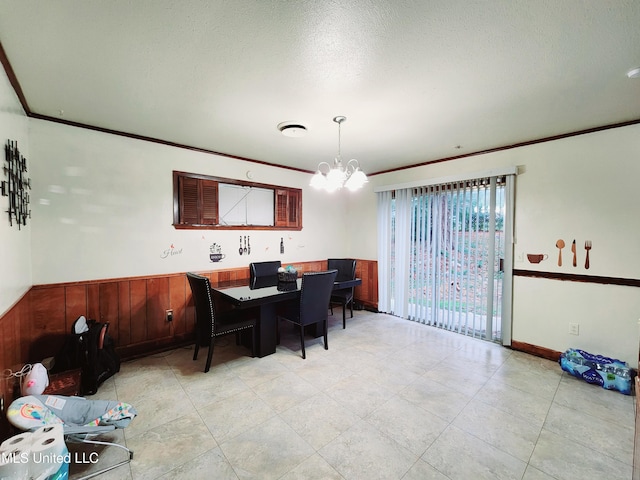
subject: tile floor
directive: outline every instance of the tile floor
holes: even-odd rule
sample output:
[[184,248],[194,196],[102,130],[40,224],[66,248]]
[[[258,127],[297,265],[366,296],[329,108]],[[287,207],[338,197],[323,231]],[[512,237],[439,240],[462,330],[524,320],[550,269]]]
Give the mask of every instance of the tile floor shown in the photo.
[[[133,462],[99,477],[105,479],[385,479],[421,480],[430,479],[511,479],[534,480],[563,479],[631,479],[632,466],[634,398],[589,385],[562,372],[558,364],[489,343],[381,314],[356,312],[343,331],[339,310],[330,320],[329,351],[324,351],[321,339],[307,339],[307,360],[301,359],[297,332],[286,326],[282,331],[282,342],[275,354],[264,358],[249,358],[246,348],[236,346],[233,335],[218,341],[210,373],[203,373],[206,349],[194,363],[190,347],[123,363],[121,372],[104,384],[93,398],[125,400],[136,407],[140,415],[125,429],[112,436],[135,451]],[[99,447],[99,466],[112,464],[125,453]],[[74,465],[71,478],[86,474],[94,467]]]

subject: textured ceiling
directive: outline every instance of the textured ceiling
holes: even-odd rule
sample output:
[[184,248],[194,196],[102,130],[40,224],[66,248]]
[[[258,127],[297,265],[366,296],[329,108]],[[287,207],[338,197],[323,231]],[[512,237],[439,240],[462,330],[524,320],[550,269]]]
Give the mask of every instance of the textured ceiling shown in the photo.
[[[29,113],[310,171],[321,161],[331,161],[337,152],[338,130],[332,118],[339,114],[348,117],[342,128],[342,158],[357,158],[365,172],[371,173],[602,126],[640,119],[640,79],[629,80],[625,72],[640,65],[640,0],[493,0],[489,1],[453,0],[332,0],[207,0],[111,0],[107,1],[61,0],[0,0],[0,41],[25,97]],[[283,121],[302,123],[309,130],[303,138],[285,138],[276,128]]]

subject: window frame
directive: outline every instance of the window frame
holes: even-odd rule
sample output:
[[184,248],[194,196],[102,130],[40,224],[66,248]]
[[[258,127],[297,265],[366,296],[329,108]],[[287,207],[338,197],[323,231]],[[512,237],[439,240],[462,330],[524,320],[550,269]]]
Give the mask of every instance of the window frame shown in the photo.
[[[302,190],[293,188],[227,178],[180,171],[173,171],[173,226],[177,229],[207,229],[230,230],[302,230]],[[181,179],[196,179],[201,186],[205,182],[211,182],[244,186],[266,189],[274,191],[274,203],[273,207],[274,219],[274,225],[229,225],[181,222],[183,207],[181,192]],[[288,212],[285,219],[278,215],[278,195],[287,195]],[[201,190],[199,190],[197,211],[202,212],[202,197]],[[216,213],[216,221],[219,222],[219,212],[217,212],[219,201],[219,196],[215,205]],[[216,188],[216,195],[219,195],[219,188]]]

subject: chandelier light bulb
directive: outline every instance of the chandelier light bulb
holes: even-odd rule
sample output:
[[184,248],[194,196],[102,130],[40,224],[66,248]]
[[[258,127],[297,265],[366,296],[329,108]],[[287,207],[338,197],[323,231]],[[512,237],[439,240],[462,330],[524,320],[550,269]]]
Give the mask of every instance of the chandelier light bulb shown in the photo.
[[640,78],[640,67],[638,67],[636,68],[630,69],[627,73],[627,77],[630,78]]
[[347,180],[344,186],[351,191],[356,191],[362,188],[364,184],[368,182],[366,175],[357,166],[355,170]]
[[327,181],[326,177],[319,171],[321,170],[317,170],[315,174],[313,176],[310,182],[310,186],[317,189],[321,189],[325,188]]

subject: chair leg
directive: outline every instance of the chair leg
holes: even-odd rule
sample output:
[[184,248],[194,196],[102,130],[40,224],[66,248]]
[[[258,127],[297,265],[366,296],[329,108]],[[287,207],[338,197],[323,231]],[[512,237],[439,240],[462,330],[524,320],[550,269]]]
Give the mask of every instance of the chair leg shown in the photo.
[[200,344],[200,340],[196,335],[196,337],[193,360],[197,360]]
[[347,328],[346,327],[346,303],[343,303],[343,329]]
[[333,317],[333,306],[330,302],[330,306],[329,304],[331,314]]
[[325,350],[328,350],[328,320],[327,318],[324,322],[324,346]]
[[214,346],[215,337],[212,337],[210,343],[208,352],[207,357],[207,359],[204,372],[207,373],[210,369],[212,358]]
[[353,318],[353,297],[350,302],[350,310],[351,318]]
[[301,342],[302,358],[305,359],[306,359],[305,349],[304,338],[304,326],[302,325],[300,325],[300,336]]

